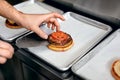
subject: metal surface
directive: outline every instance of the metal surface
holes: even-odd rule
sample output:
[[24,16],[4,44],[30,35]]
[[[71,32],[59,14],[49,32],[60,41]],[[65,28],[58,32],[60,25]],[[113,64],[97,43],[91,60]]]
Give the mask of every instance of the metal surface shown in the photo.
[[47,41],[41,38],[36,34],[32,32],[30,33],[29,33],[21,37],[16,40],[16,46],[20,48],[25,48],[32,47],[36,47],[40,45],[45,42]]
[[[70,79],[71,73],[71,71],[70,70],[62,72],[54,68],[49,65],[44,61],[38,58],[40,57],[36,56],[35,55],[30,53],[31,52],[26,52],[25,49],[19,49],[16,53],[15,55],[19,58],[17,59],[19,59],[23,62],[22,63],[28,66],[34,70],[35,71],[39,73],[36,75],[35,74],[31,76],[31,75],[24,76],[26,77],[34,79],[31,77],[38,76],[40,74],[41,74],[47,77],[48,79],[53,80],[72,80]],[[31,71],[27,70],[29,71],[23,71],[26,73],[31,74],[34,72],[30,73],[29,72]],[[36,80],[40,80],[42,79],[38,79]],[[23,69],[25,68],[24,66]]]
[[120,46],[120,29],[119,29],[115,32],[105,40],[99,45],[90,52],[80,60],[74,65],[72,67],[72,71],[76,74],[80,76],[82,76],[87,79],[92,80],[114,80],[114,79],[111,74],[111,71],[112,63],[116,60],[120,58],[119,55],[120,57],[120,48],[119,50]]
[[[32,31],[31,33],[25,34],[26,35],[22,36],[23,37],[25,38],[20,39],[22,38],[17,39],[16,42],[16,46],[20,48],[25,48],[33,46],[32,47],[39,45],[38,44],[37,42],[41,43],[38,41],[34,40],[34,37],[28,34],[34,33]],[[24,36],[26,36],[29,35],[28,37],[25,37]]]
[[88,12],[86,13],[91,13],[92,14],[93,13],[99,15],[99,17],[103,17],[112,18],[120,19],[120,9],[119,11],[120,7],[120,4],[119,6],[120,0],[77,0],[72,4],[74,4],[74,8],[78,8],[76,9],[81,10]]
[[[68,33],[72,36],[74,41],[74,45],[70,50],[63,52],[56,52],[48,49],[47,46],[48,42],[46,41],[42,42],[38,42],[37,45],[38,46],[33,47],[29,47],[27,48],[28,50],[29,51],[37,56],[41,59],[42,59],[58,69],[64,71],[68,69],[80,58],[89,50],[96,44],[106,35],[111,31],[111,27],[102,23],[98,22],[82,16],[76,14],[71,12],[67,12],[64,16],[66,20],[64,22],[60,21],[61,29],[62,30]],[[47,31],[49,32],[48,34],[52,31]],[[23,39],[25,39],[24,36]],[[21,37],[20,41],[22,39]]]
[[[35,47],[42,45],[45,45],[43,43],[47,42],[47,41],[41,38],[39,37],[41,36],[39,36],[35,33],[31,31],[31,32],[28,33],[24,35],[16,40],[16,46],[20,48],[24,48]],[[44,24],[40,26],[41,29],[49,35],[52,31],[51,29],[47,28],[48,27],[44,25],[46,24]]]

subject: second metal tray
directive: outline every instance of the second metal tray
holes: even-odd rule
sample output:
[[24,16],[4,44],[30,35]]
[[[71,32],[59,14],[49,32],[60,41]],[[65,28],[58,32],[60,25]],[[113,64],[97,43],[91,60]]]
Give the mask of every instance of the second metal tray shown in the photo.
[[[31,47],[32,46],[28,47],[27,46],[28,51],[29,51],[37,56],[43,60],[47,62],[58,69],[64,71],[68,69],[79,59],[96,44],[111,31],[111,27],[102,23],[95,21],[91,19],[87,18],[83,16],[81,16],[72,12],[68,12],[63,15],[65,17],[65,21],[60,21],[61,29],[63,31],[69,33],[72,37],[74,42],[74,46],[70,49],[67,51],[63,52],[59,52],[53,51],[47,48],[47,46],[48,42],[46,41],[40,42],[40,45],[36,40],[36,43],[33,39],[34,42],[30,42],[30,43],[35,44],[37,43],[39,45]],[[18,42],[22,42],[23,44],[25,39],[26,40],[27,35],[25,38],[25,36],[20,38],[19,38],[16,43]],[[51,32],[50,30],[46,28],[46,32]],[[28,42],[30,40],[25,41]],[[32,41],[31,39],[33,38],[31,38],[30,41]],[[23,39],[23,42],[22,41]]]
[[72,67],[72,71],[76,74],[81,77],[81,76],[87,79],[88,80],[115,80],[112,76],[111,72],[111,68],[114,61],[118,59],[120,59],[120,29],[119,29],[115,32],[104,41],[99,45],[91,51],[81,59],[75,64]]

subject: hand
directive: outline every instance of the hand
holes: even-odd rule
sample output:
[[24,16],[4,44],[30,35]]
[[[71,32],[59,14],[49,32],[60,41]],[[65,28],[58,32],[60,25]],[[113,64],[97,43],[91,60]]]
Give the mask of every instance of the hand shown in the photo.
[[0,64],[4,64],[7,60],[8,59],[12,58],[14,51],[13,47],[8,43],[0,40]]
[[61,15],[57,13],[53,13],[43,14],[28,14],[20,13],[23,14],[23,18],[20,22],[19,24],[23,26],[28,29],[33,31],[41,37],[45,39],[49,38],[48,37],[48,35],[38,27],[43,23],[47,23],[48,27],[50,28],[51,26],[52,29],[56,29],[56,31],[60,30],[60,26],[57,20],[57,18],[62,19],[60,20],[64,20],[64,17]]

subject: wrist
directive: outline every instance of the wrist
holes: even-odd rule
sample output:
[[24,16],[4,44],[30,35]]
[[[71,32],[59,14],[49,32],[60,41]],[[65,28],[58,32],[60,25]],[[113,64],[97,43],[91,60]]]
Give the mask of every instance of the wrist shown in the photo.
[[25,14],[20,11],[17,11],[15,17],[13,18],[15,22],[19,25],[22,25],[21,23],[22,23],[23,20],[24,22],[24,16]]

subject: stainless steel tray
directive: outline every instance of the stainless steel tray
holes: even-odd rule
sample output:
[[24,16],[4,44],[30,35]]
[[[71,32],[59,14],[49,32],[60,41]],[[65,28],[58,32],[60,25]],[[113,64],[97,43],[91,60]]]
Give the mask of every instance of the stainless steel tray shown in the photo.
[[85,56],[81,59],[75,64],[72,67],[72,71],[76,74],[85,78],[88,80],[116,80],[112,77],[111,72],[111,68],[112,64],[115,60],[120,59],[120,29],[119,29],[115,32],[104,41],[99,45],[91,51]]
[[[54,12],[52,11],[57,12],[58,12],[62,14],[64,12],[60,10],[53,7],[49,7],[51,6],[45,4],[41,2],[36,2],[38,1],[34,2],[30,1],[26,1],[24,2],[23,2],[14,6],[15,8],[25,13],[31,13],[32,15],[32,13],[36,14],[41,13],[39,14],[43,13]],[[30,31],[25,29],[26,28],[18,29],[12,29],[8,28],[5,26],[5,22],[6,18],[0,17],[0,27],[1,25],[0,30],[0,37],[5,40],[7,41],[11,41],[19,36],[24,34]]]
[[[48,42],[46,41],[44,41],[38,45],[33,47],[27,47],[28,50],[40,58],[52,65],[58,69],[64,71],[68,69],[79,59],[89,50],[96,44],[111,31],[111,27],[107,25],[101,23],[90,19],[79,15],[72,12],[68,12],[63,15],[64,16],[66,20],[64,21],[60,21],[61,29],[63,31],[69,33],[72,37],[74,41],[74,46],[70,49],[68,51],[62,52],[56,52],[49,49],[47,47]],[[52,31],[51,30],[46,28],[46,27],[47,26],[43,27],[43,31],[44,29],[49,35]],[[16,43],[23,39],[24,40],[26,39],[23,37],[19,39],[18,39]],[[39,43],[37,42],[36,42],[37,44]]]

